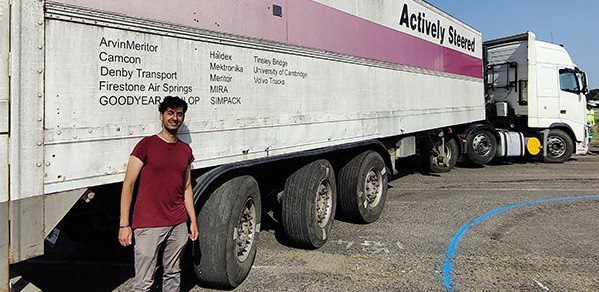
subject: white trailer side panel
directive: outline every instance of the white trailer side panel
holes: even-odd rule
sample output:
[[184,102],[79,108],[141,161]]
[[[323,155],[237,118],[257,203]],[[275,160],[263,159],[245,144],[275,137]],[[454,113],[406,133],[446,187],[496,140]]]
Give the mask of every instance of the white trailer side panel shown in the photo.
[[9,17],[10,6],[8,0],[0,0],[0,289],[8,287],[9,279],[9,222],[8,209],[9,191],[8,146],[9,112],[9,66],[8,62],[9,58],[9,31],[10,15]]
[[9,120],[9,41],[9,22],[10,18],[8,14],[10,10],[8,1],[2,0],[0,3],[0,204],[8,201],[8,142]]
[[[392,64],[382,68],[375,62],[363,60],[353,61],[342,56],[273,44],[267,46],[248,41],[241,43],[227,38],[210,39],[200,34],[183,37],[174,37],[53,20],[47,23],[46,129],[45,134],[46,163],[45,190],[50,193],[86,185],[121,180],[130,151],[141,137],[159,132],[157,104],[163,95],[178,95],[190,103],[185,125],[181,130],[180,138],[192,146],[196,159],[193,166],[197,168],[371,139],[410,133],[483,119],[482,84],[479,79]],[[143,44],[143,50],[118,47],[119,42]]]
[[43,2],[14,0],[10,2],[10,58],[9,69],[10,75],[9,104],[10,120],[8,149],[9,171],[9,199],[10,241],[9,262],[15,262],[38,255],[43,252],[44,226],[44,219],[43,184],[38,183],[43,180],[44,155],[43,140],[44,109],[43,105],[44,49],[44,27]]
[[[313,0],[316,2],[338,9],[347,13],[373,22],[391,29],[399,31],[439,45],[446,48],[453,49],[477,58],[482,58],[481,43],[481,34],[473,28],[424,1],[417,0],[413,1],[379,1],[374,5],[372,1],[354,0]],[[461,46],[462,37],[468,40],[475,40],[471,51],[466,48]]]
[[[156,106],[164,95],[179,95],[191,104],[180,138],[190,143],[196,156],[194,167],[199,168],[250,159],[409,133],[484,119],[481,76],[480,34],[422,1],[382,1],[368,10],[363,2],[311,1],[278,2],[284,12],[274,17],[270,2],[259,1],[240,6],[234,1],[218,1],[218,8],[208,15],[202,8],[208,3],[183,1],[165,10],[160,1],[141,4],[137,2],[63,0],[49,4],[47,26],[46,69],[45,194],[122,180],[130,150],[141,137],[159,132]],[[432,31],[423,31],[408,20],[419,13],[426,13]],[[105,12],[126,13],[130,18]]]

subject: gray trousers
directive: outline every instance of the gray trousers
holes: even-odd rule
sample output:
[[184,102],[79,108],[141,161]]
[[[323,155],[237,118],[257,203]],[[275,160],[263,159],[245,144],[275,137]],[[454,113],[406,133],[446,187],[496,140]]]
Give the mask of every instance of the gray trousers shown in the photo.
[[132,291],[149,291],[153,283],[156,269],[159,251],[164,247],[162,260],[163,270],[163,275],[162,292],[180,291],[181,275],[180,261],[184,249],[188,239],[188,232],[186,223],[184,222],[175,226],[148,228],[138,228],[134,230],[135,272],[135,276]]

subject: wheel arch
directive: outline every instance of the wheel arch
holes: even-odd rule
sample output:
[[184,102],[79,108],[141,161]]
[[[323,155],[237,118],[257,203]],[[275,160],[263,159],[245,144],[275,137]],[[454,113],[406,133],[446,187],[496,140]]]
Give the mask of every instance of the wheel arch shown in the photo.
[[576,136],[573,129],[572,129],[570,125],[563,123],[552,123],[548,129],[548,130],[557,129],[564,131],[571,139],[574,142],[582,142],[579,140],[577,140]]

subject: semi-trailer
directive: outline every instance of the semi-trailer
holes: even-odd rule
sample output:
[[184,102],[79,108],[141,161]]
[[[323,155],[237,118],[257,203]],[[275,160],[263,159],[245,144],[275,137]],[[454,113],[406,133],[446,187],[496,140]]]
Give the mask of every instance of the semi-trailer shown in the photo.
[[262,217],[271,216],[277,221],[291,244],[312,250],[326,244],[336,214],[350,221],[369,223],[378,219],[384,209],[388,178],[396,172],[396,159],[418,155],[433,172],[448,171],[460,160],[482,165],[496,156],[538,155],[548,162],[562,162],[585,148],[584,114],[586,79],[562,47],[537,41],[531,33],[483,43],[480,32],[424,1],[258,0],[182,1],[0,0],[0,194],[0,217],[1,287],[9,287],[9,265],[44,253],[61,236],[92,243],[104,235],[117,243],[119,191],[131,149],[143,137],[159,132],[157,105],[168,94],[185,99],[190,106],[178,138],[192,146],[195,158],[192,170],[200,236],[198,244],[192,246],[193,266],[201,283],[227,289],[238,285],[246,278],[255,257]]

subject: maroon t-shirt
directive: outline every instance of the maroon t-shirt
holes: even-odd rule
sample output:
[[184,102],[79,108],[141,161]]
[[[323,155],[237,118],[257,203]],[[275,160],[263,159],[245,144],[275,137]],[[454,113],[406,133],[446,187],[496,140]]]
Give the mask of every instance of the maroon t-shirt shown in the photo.
[[131,155],[140,159],[144,164],[141,170],[138,192],[133,210],[132,228],[139,228],[172,226],[184,222],[188,219],[184,203],[185,180],[186,170],[194,159],[191,148],[184,142],[167,143],[156,134],[142,139],[135,147]]

